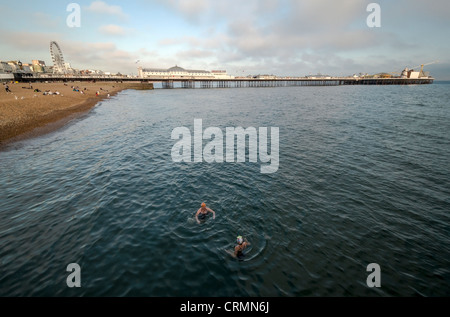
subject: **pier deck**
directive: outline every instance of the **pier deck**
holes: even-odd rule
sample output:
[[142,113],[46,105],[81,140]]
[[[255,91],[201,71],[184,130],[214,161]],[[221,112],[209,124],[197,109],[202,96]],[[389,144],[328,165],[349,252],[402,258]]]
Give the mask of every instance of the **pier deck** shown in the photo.
[[116,77],[86,76],[76,77],[78,76],[53,76],[49,77],[17,76],[21,74],[16,74],[15,80],[23,82],[42,82],[46,81],[50,82],[57,81],[74,82],[78,81],[121,82],[162,83],[162,87],[167,89],[176,88],[235,88],[258,87],[282,87],[305,86],[332,86],[355,85],[415,85],[432,84],[435,78],[420,78],[416,79],[402,78],[356,78],[346,77],[324,78],[288,78],[266,79],[246,78],[224,79],[186,78],[187,77],[173,78],[138,78]]

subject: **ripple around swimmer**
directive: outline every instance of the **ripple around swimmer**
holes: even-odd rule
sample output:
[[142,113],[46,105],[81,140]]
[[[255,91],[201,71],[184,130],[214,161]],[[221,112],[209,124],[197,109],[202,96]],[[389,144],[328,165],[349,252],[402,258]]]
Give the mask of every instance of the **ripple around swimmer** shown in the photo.
[[253,262],[248,266],[256,268],[261,265],[264,261],[264,257],[266,249],[269,243],[269,237],[262,233],[258,234],[250,232],[244,236],[250,241],[250,246],[246,248],[244,252],[244,256],[238,259],[230,256],[229,252],[234,253],[234,248],[237,243],[230,243],[223,247],[223,249],[220,249],[224,254],[220,257],[226,260],[231,257],[234,261],[245,262]]

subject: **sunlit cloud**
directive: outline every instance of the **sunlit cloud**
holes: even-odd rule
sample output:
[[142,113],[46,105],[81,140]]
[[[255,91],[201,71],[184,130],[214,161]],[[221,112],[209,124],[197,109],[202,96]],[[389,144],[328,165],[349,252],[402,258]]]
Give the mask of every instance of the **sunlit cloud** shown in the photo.
[[127,32],[123,27],[116,25],[111,24],[109,25],[105,25],[100,27],[99,30],[102,34],[108,35],[119,36],[124,36],[128,33]]
[[112,15],[118,17],[122,19],[127,19],[128,15],[124,13],[121,7],[116,5],[109,5],[105,2],[101,1],[93,1],[87,9],[89,11],[100,14]]

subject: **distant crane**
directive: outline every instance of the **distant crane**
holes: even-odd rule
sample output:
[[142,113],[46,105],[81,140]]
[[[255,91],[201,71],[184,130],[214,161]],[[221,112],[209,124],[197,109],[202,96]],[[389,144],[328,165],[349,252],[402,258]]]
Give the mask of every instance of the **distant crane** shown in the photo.
[[439,61],[432,61],[434,62],[425,63],[427,64],[422,64],[417,66],[411,67],[408,68],[413,69],[420,67],[421,67],[420,74],[420,76],[423,76],[424,72],[423,71],[424,66],[430,65],[432,64],[439,63]]
[[423,73],[424,66],[430,65],[433,64],[440,62],[438,61],[435,61],[427,63],[412,67],[407,67],[401,72],[390,72],[387,74],[394,74],[403,76],[407,76],[403,74],[408,71],[406,70],[412,70],[417,68],[420,67],[420,72],[419,77],[424,77],[424,71]]

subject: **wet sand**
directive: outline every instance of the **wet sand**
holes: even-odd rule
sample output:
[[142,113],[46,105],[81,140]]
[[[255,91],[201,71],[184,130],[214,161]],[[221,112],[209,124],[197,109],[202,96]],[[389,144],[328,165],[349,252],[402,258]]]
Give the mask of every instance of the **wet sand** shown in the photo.
[[[69,83],[32,83],[32,90],[29,83],[9,84],[9,89],[13,92],[7,93],[4,85],[0,85],[0,147],[15,141],[26,138],[32,137],[53,131],[59,128],[72,119],[90,110],[99,102],[107,98],[112,96],[125,89],[140,89],[144,86],[138,83],[102,83],[73,82]],[[60,95],[42,95],[46,90],[54,93],[58,92]],[[79,89],[79,92],[73,91],[72,86]],[[42,92],[34,92],[37,88]],[[96,96],[96,92],[99,92],[99,96]]]

